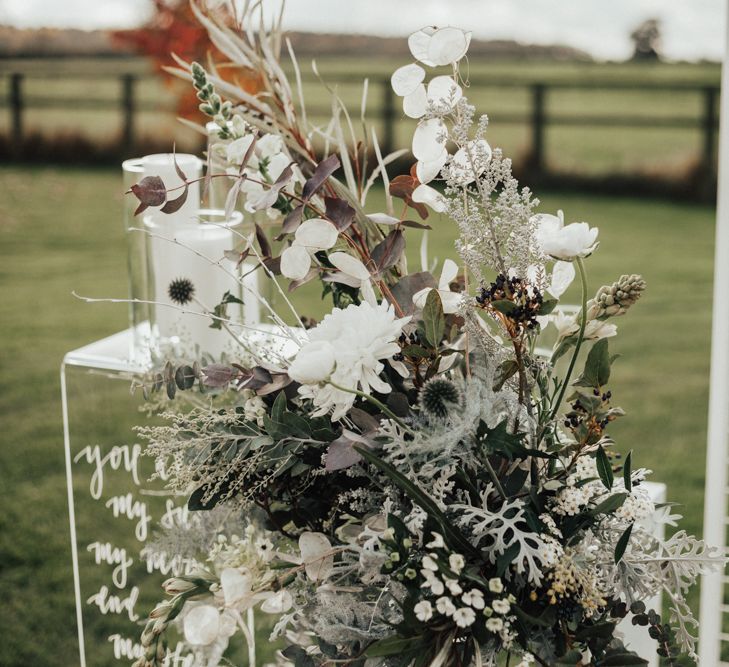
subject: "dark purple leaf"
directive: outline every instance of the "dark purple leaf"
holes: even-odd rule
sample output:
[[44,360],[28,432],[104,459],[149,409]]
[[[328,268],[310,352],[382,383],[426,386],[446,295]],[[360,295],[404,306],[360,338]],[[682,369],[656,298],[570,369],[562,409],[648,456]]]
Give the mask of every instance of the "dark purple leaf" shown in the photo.
[[293,175],[291,164],[284,169],[284,170],[274,184],[271,185],[259,198],[254,201],[251,205],[254,210],[264,210],[272,207],[276,202],[279,196],[280,190],[286,185]]
[[380,273],[395,265],[399,260],[405,248],[405,241],[403,233],[400,229],[394,229],[372,250],[371,256],[375,264],[377,269]]
[[253,139],[244,156],[241,164],[238,172],[242,175],[244,170],[253,154],[257,143],[257,136],[254,134]]
[[164,206],[160,209],[162,213],[171,214],[176,212],[185,204],[188,194],[188,185],[186,184],[181,194],[176,198],[167,200]]
[[201,369],[204,385],[211,387],[223,387],[229,384],[236,376],[238,372],[235,368],[227,365],[214,363],[206,366]]
[[277,276],[281,274],[280,266],[281,262],[280,256],[275,258],[269,257],[263,259],[263,264],[272,274]]
[[292,383],[291,378],[285,373],[272,374],[272,378],[271,382],[261,386],[256,391],[257,396],[265,396],[279,391]]
[[366,437],[345,430],[342,436],[331,442],[327,451],[325,469],[330,472],[345,469],[359,462],[362,458],[360,454],[354,449],[355,445],[369,449],[373,447],[374,441]]
[[426,224],[411,220],[404,220],[400,223],[405,227],[408,227],[418,229],[427,230],[431,230],[432,228],[431,226]]
[[230,219],[236,206],[239,193],[246,177],[244,175],[237,179],[228,191],[225,202],[225,213],[226,219]]
[[183,182],[187,183],[187,177],[176,161],[176,154],[175,147],[173,144],[173,164],[176,172],[179,177]]
[[318,267],[314,266],[309,271],[305,277],[301,279],[291,281],[288,287],[288,292],[293,292],[301,286],[309,282],[318,276],[319,272]]
[[342,232],[348,228],[354,220],[356,212],[345,200],[333,197],[325,197],[325,214],[328,219],[333,222],[338,231]]
[[349,410],[348,416],[357,427],[365,434],[372,433],[379,429],[379,421],[372,415],[359,408],[354,407]]
[[420,272],[406,275],[390,289],[393,297],[397,302],[405,315],[409,315],[413,313],[415,309],[412,299],[415,294],[425,288],[436,288],[437,284],[433,276],[428,272]]
[[164,183],[159,176],[146,176],[137,183],[131,186],[131,190],[138,200],[146,206],[160,206],[166,201],[166,188]]
[[271,257],[272,253],[272,249],[264,231],[257,222],[255,228],[256,238],[260,248],[261,256],[266,259]]
[[339,168],[340,164],[339,158],[336,154],[332,154],[317,165],[312,177],[308,179],[304,185],[302,193],[303,199],[307,200],[317,192],[327,179],[330,176]]
[[303,212],[303,205],[297,205],[286,217],[282,225],[280,238],[281,237],[286,234],[293,233],[299,226],[301,224]]
[[272,381],[271,373],[266,369],[260,366],[255,366],[250,371],[251,375],[249,380],[245,384],[246,388],[249,388],[255,391],[260,388],[268,384]]

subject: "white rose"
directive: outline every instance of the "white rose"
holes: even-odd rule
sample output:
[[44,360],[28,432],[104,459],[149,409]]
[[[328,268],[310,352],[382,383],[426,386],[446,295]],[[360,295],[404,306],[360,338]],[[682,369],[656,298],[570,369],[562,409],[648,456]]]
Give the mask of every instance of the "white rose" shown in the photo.
[[329,378],[335,366],[335,351],[332,345],[327,341],[314,341],[307,343],[300,349],[288,370],[289,377],[302,384],[317,384]]
[[562,211],[559,211],[557,216],[546,214],[539,214],[533,218],[537,225],[535,236],[543,252],[553,258],[565,261],[570,261],[576,258],[589,256],[597,247],[598,228],[590,228],[586,222],[572,223],[564,226],[564,219]]

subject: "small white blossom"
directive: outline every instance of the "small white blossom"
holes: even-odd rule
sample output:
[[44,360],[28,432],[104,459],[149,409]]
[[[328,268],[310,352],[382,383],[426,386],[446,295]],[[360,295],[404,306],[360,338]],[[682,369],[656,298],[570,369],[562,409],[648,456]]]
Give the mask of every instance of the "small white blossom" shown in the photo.
[[511,607],[509,601],[505,599],[499,600],[494,600],[491,606],[496,613],[501,614],[507,614]]
[[432,532],[432,541],[425,545],[426,548],[430,549],[445,548],[445,543],[441,534],[436,532]]
[[485,602],[483,594],[479,589],[472,589],[462,594],[461,599],[463,603],[472,607],[475,609],[482,610],[485,606]]
[[422,564],[424,569],[432,571],[438,571],[438,566],[436,562],[437,557],[433,554],[429,555],[423,556]]
[[446,578],[444,582],[449,591],[452,595],[456,596],[460,595],[463,591],[458,581],[454,579]]
[[501,631],[503,628],[503,620],[497,617],[493,617],[486,620],[486,629],[490,631],[495,633]]
[[475,612],[470,607],[464,607],[456,610],[453,614],[453,618],[457,626],[463,628],[469,627],[475,622],[476,616]]
[[443,596],[437,599],[436,603],[436,607],[439,613],[443,615],[448,617],[452,616],[456,609],[456,608],[451,599],[451,598]]
[[451,554],[449,557],[449,566],[452,571],[456,574],[460,574],[465,566],[465,561],[464,557],[460,554]]
[[503,583],[501,579],[497,578],[491,578],[488,583],[489,589],[492,593],[501,593],[504,589]]
[[426,600],[424,600],[417,603],[414,607],[414,611],[416,618],[422,622],[426,622],[430,620],[433,615],[433,611],[431,603]]

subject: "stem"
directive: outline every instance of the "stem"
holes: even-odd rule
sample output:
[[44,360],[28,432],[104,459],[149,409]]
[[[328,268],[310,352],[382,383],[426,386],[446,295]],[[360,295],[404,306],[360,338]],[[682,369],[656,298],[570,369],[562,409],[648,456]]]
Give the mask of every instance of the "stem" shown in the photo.
[[582,289],[582,304],[580,328],[575,348],[559,394],[550,416],[550,420],[555,418],[563,399],[578,356],[584,339],[584,335],[587,321],[587,281],[583,259],[578,256],[575,260],[579,271]]
[[351,393],[370,402],[384,414],[396,423],[403,429],[412,434],[413,432],[406,424],[381,402],[372,396],[359,390],[343,387],[330,381],[329,384],[336,389],[349,393]]
[[488,473],[497,490],[504,500],[509,499],[500,481],[487,456],[484,459],[484,463]]

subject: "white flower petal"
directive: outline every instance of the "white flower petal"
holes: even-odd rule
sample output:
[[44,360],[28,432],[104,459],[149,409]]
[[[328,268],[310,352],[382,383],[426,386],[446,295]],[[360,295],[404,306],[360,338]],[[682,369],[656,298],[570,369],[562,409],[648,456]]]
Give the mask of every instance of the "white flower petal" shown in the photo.
[[443,197],[437,190],[428,185],[420,185],[412,192],[412,198],[415,203],[424,203],[436,212],[441,213],[445,211],[446,205],[445,199]]
[[429,292],[434,288],[428,287],[415,293],[412,298],[412,302],[416,308],[421,310],[424,308]]
[[463,297],[460,293],[451,291],[439,290],[439,294],[441,298],[444,313],[449,314],[456,313],[458,310]]
[[441,108],[452,109],[462,96],[462,89],[451,76],[444,75],[433,78],[429,83],[427,89],[427,99],[429,103],[436,105],[436,108]]
[[425,77],[425,70],[418,65],[413,63],[399,68],[392,74],[391,81],[392,88],[397,95],[404,97],[414,92],[418,85],[422,83]]
[[457,264],[452,259],[447,259],[444,261],[439,282],[439,289],[448,291],[450,283],[456,279],[459,269]]
[[417,60],[428,66],[433,66],[436,64],[430,60],[428,55],[431,37],[437,29],[431,26],[427,26],[411,34],[408,39],[408,45],[412,55]]
[[226,568],[221,572],[220,581],[222,590],[226,606],[235,606],[244,600],[251,592],[251,581],[250,576],[243,575],[239,570],[232,568]]
[[447,139],[447,128],[444,122],[438,118],[432,118],[419,123],[413,135],[412,150],[414,155],[418,160],[429,161],[435,160],[441,156]]
[[284,250],[281,256],[281,273],[286,277],[292,280],[302,280],[307,274],[311,266],[311,258],[307,249],[302,246],[293,245]]
[[416,175],[420,184],[427,184],[439,175],[448,158],[448,152],[444,147],[442,153],[436,160],[426,161],[418,161],[416,167]]
[[220,626],[220,616],[218,610],[211,605],[201,605],[193,608],[184,616],[184,634],[186,642],[192,645],[201,646],[212,644],[218,637]]
[[554,266],[552,273],[551,281],[550,285],[547,289],[552,296],[559,298],[568,288],[573,281],[576,274],[574,265],[571,262],[557,261]]
[[303,222],[297,229],[295,233],[294,245],[302,246],[315,250],[325,250],[331,248],[336,244],[339,233],[335,226],[326,220],[319,218],[313,218]]
[[327,380],[334,369],[336,360],[334,348],[328,341],[311,341],[304,344],[288,368],[288,374],[293,380],[302,384],[316,384]]
[[418,119],[422,117],[427,112],[427,96],[425,86],[420,84],[409,94],[403,98],[403,111],[408,117]]
[[446,27],[435,31],[428,42],[427,58],[435,64],[439,66],[446,65],[457,62],[466,54],[470,40],[470,35],[458,28]]
[[328,256],[329,261],[338,269],[343,272],[360,280],[370,280],[370,274],[363,263],[358,259],[344,252],[335,252]]
[[289,610],[293,603],[293,599],[290,593],[285,589],[277,592],[264,600],[260,607],[264,613],[277,614],[282,614]]
[[333,555],[330,553],[332,549],[329,539],[323,533],[305,532],[299,537],[299,546],[306,573],[310,580],[315,581],[322,581],[327,579],[333,570]]

